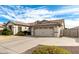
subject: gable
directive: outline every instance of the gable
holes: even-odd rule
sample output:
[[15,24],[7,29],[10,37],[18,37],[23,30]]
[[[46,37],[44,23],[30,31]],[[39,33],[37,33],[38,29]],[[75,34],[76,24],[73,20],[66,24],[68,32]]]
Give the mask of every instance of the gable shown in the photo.
[[17,21],[10,21],[5,25],[12,25],[23,26],[27,26],[27,23],[25,23]]
[[5,25],[16,25],[11,22],[9,22]]

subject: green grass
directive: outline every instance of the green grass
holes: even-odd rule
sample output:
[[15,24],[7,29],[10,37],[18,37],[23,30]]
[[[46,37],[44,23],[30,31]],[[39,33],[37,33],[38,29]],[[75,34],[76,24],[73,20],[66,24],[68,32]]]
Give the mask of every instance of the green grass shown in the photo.
[[51,46],[42,45],[38,46],[37,47],[37,48],[32,51],[32,54],[71,54],[71,52],[63,48],[55,46]]

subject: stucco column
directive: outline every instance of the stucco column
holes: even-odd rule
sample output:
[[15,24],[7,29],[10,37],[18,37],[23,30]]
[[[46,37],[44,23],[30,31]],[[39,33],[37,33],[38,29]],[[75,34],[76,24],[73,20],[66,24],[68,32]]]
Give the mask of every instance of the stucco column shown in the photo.
[[18,33],[18,26],[13,26],[13,34],[16,35],[14,34]]
[[31,35],[34,36],[34,28],[32,26],[31,31]]

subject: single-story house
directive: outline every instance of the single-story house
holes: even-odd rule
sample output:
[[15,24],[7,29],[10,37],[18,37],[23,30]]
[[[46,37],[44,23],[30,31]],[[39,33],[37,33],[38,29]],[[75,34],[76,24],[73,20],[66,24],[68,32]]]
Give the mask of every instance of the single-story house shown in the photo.
[[63,31],[65,28],[65,24],[63,19],[59,20],[49,20],[37,21],[33,23],[30,25],[31,33],[32,36],[46,36],[59,37],[63,35]]
[[65,28],[65,24],[63,19],[59,19],[61,20],[46,20],[38,21],[31,23],[24,23],[16,21],[10,21],[6,24],[8,28],[10,28],[13,32],[15,34],[19,31],[30,31],[31,32],[31,36],[46,36],[59,37],[62,35],[63,35],[63,31]]

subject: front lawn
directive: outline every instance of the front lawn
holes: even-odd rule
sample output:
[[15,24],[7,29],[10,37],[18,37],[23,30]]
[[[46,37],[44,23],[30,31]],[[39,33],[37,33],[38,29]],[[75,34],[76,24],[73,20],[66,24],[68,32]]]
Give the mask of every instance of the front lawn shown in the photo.
[[60,47],[55,46],[51,46],[39,45],[41,46],[37,46],[37,48],[32,51],[32,54],[71,54],[71,52],[70,51]]

